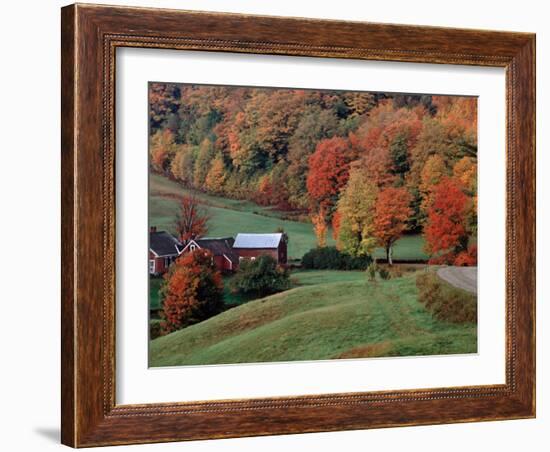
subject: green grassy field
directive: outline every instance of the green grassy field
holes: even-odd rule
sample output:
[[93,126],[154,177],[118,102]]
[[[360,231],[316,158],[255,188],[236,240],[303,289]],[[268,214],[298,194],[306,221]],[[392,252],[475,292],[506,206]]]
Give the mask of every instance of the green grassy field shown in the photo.
[[269,207],[260,206],[251,201],[231,199],[223,197],[203,193],[199,191],[186,188],[179,184],[165,177],[158,174],[150,174],[149,189],[152,196],[164,196],[168,195],[178,197],[184,194],[193,194],[202,202],[207,205],[214,207],[218,207],[233,210],[249,212],[257,212],[267,216],[281,217],[282,213]]
[[348,271],[326,270],[299,270],[291,272],[291,279],[293,287],[306,286],[310,286],[322,284],[338,283],[362,281],[366,278],[365,272],[361,271]]
[[[281,226],[288,233],[290,240],[288,248],[289,259],[299,259],[308,251],[316,246],[316,240],[311,224],[280,218],[284,213],[260,206],[250,201],[235,200],[194,192],[206,205],[211,216],[209,237],[234,236],[238,233],[266,233],[273,232]],[[178,184],[160,175],[150,174],[150,185],[149,222],[160,229],[174,232],[173,222],[178,206],[177,197],[191,192]],[[427,255],[423,251],[424,240],[420,235],[403,236],[394,246],[394,259],[403,259],[410,260],[427,259]],[[383,250],[379,249],[375,251],[375,257],[381,258],[385,257]],[[329,245],[334,245],[334,241],[329,231],[327,239]]]
[[[426,260],[430,257],[423,251],[424,245],[424,240],[422,236],[418,234],[419,235],[407,235],[403,236],[395,243],[393,253],[393,260],[406,260],[411,261]],[[386,257],[384,249],[379,248],[374,251],[373,256],[376,258],[384,258]]]
[[[239,233],[268,233],[276,231],[280,227],[284,228],[290,238],[288,252],[290,259],[299,259],[310,249],[316,246],[316,241],[311,224],[286,220],[273,216],[273,212],[269,215],[262,214],[267,210],[247,201],[237,201],[201,194],[202,199],[208,198],[207,209],[211,217],[208,236],[214,237],[231,236],[235,237]],[[174,232],[173,222],[178,206],[177,200],[153,193],[160,193],[156,180],[161,176],[151,175],[151,197],[149,207],[149,221],[160,229],[164,229]],[[170,185],[170,190],[180,189],[180,194],[186,192],[184,188],[169,180],[163,180],[162,188]],[[226,203],[225,207],[221,207],[220,199]],[[253,212],[264,212],[259,214]]]
[[236,307],[210,319],[182,330],[154,340],[150,344],[150,366],[160,366],[308,360],[386,356],[403,356],[460,353],[471,353],[477,350],[476,324],[452,324],[434,319],[417,300],[415,273],[386,281],[368,282],[363,272],[302,271],[293,274],[294,281],[299,287]]

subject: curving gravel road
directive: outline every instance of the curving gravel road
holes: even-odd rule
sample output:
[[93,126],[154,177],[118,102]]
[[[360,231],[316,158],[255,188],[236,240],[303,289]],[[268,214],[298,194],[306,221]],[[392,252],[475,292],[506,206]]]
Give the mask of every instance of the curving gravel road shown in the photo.
[[471,293],[477,294],[477,267],[464,267],[448,266],[437,269],[437,275],[443,280],[456,287],[467,291]]

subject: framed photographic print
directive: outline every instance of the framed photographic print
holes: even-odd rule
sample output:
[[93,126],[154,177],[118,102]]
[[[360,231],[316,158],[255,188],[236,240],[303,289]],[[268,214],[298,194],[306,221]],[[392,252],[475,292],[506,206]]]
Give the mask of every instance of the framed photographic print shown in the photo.
[[62,443],[77,447],[522,418],[535,416],[535,38],[533,34],[85,5],[62,8]]

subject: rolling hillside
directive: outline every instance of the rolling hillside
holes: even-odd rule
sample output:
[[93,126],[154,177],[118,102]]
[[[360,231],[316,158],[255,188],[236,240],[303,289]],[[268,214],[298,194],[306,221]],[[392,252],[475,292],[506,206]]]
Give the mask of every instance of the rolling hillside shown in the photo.
[[[209,235],[213,237],[228,236],[235,236],[238,232],[265,233],[273,232],[281,226],[289,234],[290,240],[288,249],[289,259],[299,259],[308,251],[316,246],[316,240],[311,224],[281,218],[283,213],[256,204],[250,201],[233,200],[197,192],[192,192],[204,202],[211,216]],[[177,183],[157,174],[150,174],[150,185],[149,220],[151,225],[156,225],[159,229],[174,232],[173,224],[178,205],[177,198],[192,191],[186,189]],[[424,242],[422,237],[418,235],[402,237],[394,246],[394,259],[403,259],[410,260],[427,259],[427,255],[423,251]],[[328,245],[334,245],[334,241],[329,231],[327,238]],[[375,256],[380,258],[385,257],[383,250],[376,250]]]
[[476,324],[451,324],[435,320],[418,301],[414,274],[386,281],[368,282],[362,272],[300,272],[292,275],[299,280],[300,287],[239,306],[201,323],[150,342],[150,366],[160,366],[329,359],[386,356],[425,355],[476,352]]

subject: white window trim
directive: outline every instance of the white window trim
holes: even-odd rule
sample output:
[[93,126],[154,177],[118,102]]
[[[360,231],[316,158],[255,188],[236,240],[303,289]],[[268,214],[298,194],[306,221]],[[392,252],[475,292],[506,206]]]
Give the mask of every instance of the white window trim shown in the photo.
[[233,264],[231,260],[231,259],[228,258],[227,255],[223,254],[223,256],[229,263],[230,270],[233,270]]

